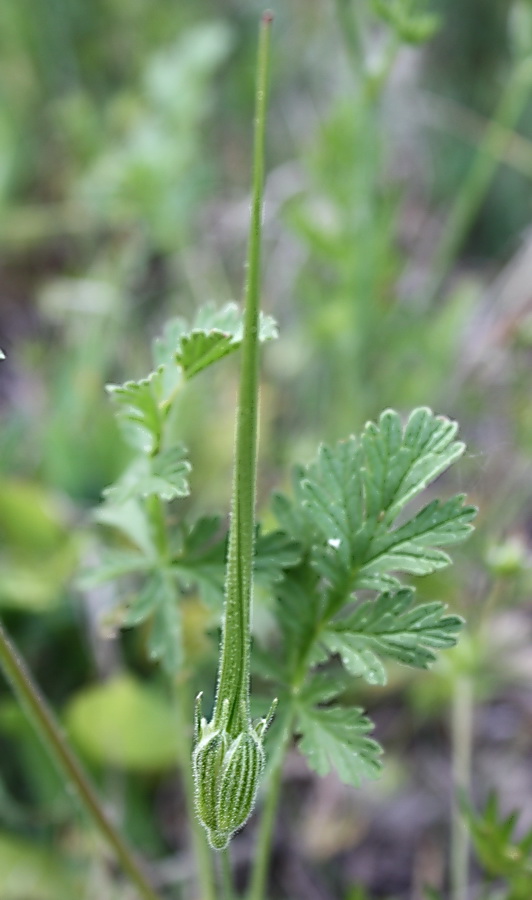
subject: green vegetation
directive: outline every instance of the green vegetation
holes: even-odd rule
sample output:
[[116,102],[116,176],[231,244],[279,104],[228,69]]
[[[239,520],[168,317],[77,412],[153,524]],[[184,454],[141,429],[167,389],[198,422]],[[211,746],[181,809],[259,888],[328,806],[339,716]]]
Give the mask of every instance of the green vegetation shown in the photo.
[[[532,16],[525,0],[495,3],[478,29],[479,0],[447,4],[417,0],[274,4],[275,24],[263,19],[253,143],[253,69],[261,7],[254,2],[191,3],[59,0],[37,6],[6,0],[0,12],[0,244],[5,285],[0,294],[2,428],[0,436],[0,660],[8,682],[0,699],[0,877],[3,900],[230,898],[293,900],[298,897],[406,900],[414,892],[457,900],[526,900],[531,890],[526,686],[529,681],[530,332],[527,222],[530,187],[529,140]],[[465,550],[461,547],[479,507],[479,528]]]

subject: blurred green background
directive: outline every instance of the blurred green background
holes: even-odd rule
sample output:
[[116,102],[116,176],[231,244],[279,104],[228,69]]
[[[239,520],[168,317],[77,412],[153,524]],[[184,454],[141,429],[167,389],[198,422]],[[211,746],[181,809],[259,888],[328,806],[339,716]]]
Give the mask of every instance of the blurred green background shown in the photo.
[[[295,754],[287,773],[287,808],[281,810],[271,897],[321,900],[371,898],[418,898],[425,884],[447,892],[451,767],[472,741],[474,758],[473,798],[481,805],[495,786],[504,812],[521,806],[521,831],[532,828],[532,626],[530,537],[532,526],[532,241],[532,12],[530,0],[436,0],[432,3],[325,0],[276,0],[268,143],[263,308],[279,320],[281,339],[263,353],[259,504],[267,522],[270,489],[288,486],[290,466],[310,459],[318,442],[351,434],[389,405],[404,413],[418,403],[459,419],[470,452],[444,490],[463,489],[481,509],[476,539],[458,554],[456,567],[419,585],[424,596],[443,598],[471,622],[463,642],[429,677],[401,672],[386,689],[363,696],[388,752],[383,781],[352,795],[329,780],[319,785]],[[262,4],[251,0],[1,0],[0,16],[0,345],[6,354],[0,373],[0,605],[3,618],[130,839],[149,859],[167,897],[188,896],[191,869],[170,702],[137,634],[112,639],[105,623],[117,599],[114,586],[80,592],[75,580],[99,553],[91,511],[128,460],[103,386],[147,373],[151,340],[173,314],[191,316],[202,303],[241,297],[248,219],[256,31]],[[113,881],[105,851],[59,779],[3,681],[0,700],[0,889],[2,900],[126,899],[134,895]],[[198,380],[178,403],[176,418],[194,464],[188,511],[227,513],[237,364],[230,360]],[[532,889],[498,867],[502,894],[490,893],[488,825],[475,841],[478,856],[470,896],[526,900]],[[186,606],[190,658],[211,672],[214,643],[204,635],[205,611],[199,600]],[[253,848],[246,834],[237,839],[238,872],[243,876]],[[411,10],[408,28],[389,16],[394,7]]]

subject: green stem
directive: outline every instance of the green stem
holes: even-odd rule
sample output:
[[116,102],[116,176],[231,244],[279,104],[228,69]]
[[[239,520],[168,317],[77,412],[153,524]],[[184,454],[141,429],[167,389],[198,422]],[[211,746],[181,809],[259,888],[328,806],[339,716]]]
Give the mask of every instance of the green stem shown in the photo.
[[526,60],[516,65],[509,79],[493,118],[487,128],[468,173],[465,177],[448,218],[433,260],[433,272],[427,292],[427,300],[432,300],[440,289],[453,263],[465,240],[490,186],[504,151],[504,146],[508,138],[508,132],[514,128],[528,100],[532,81],[532,60]]
[[254,140],[252,207],[245,295],[244,330],[236,431],[235,464],[232,497],[221,654],[214,720],[220,723],[223,700],[229,700],[229,715],[227,731],[235,736],[249,724],[249,639],[254,537],[255,494],[256,488],[258,396],[258,325],[260,298],[261,238],[264,174],[264,150],[267,86],[268,81],[271,14],[264,13],[259,40]]
[[[282,782],[283,764],[287,752],[293,729],[294,717],[293,713],[287,718],[277,752],[278,756],[269,779],[267,796],[262,811],[257,846],[252,874],[248,900],[263,900],[265,893],[266,880],[271,851],[274,827]],[[304,683],[309,670],[308,663],[308,657],[311,647],[315,645],[321,629],[330,618],[339,601],[338,597],[346,598],[352,593],[346,589],[338,592],[338,596],[328,609],[327,613],[317,626],[307,645],[303,650],[296,666],[292,682],[291,691],[294,698],[298,695]]]
[[153,538],[161,567],[166,566],[170,560],[169,544],[164,506],[160,496],[153,495],[146,499],[146,511],[150,524]]
[[473,732],[473,713],[474,703],[473,680],[468,674],[456,677],[454,684],[451,716],[452,748],[453,797],[451,824],[451,900],[467,900],[469,893],[469,869],[470,841],[468,829],[460,809],[459,798],[461,791],[470,797]]
[[[205,833],[194,812],[194,783],[190,760],[192,745],[192,735],[188,736],[189,728],[189,719],[188,714],[192,706],[183,671],[177,672],[171,684],[176,709],[177,725],[176,732],[178,740],[178,753],[185,797],[188,821],[190,825],[198,882],[203,900],[216,900],[215,876],[212,856]],[[146,500],[146,508],[161,566],[165,565],[169,557],[168,531],[163,503],[160,497],[154,495]]]
[[265,802],[262,809],[254,863],[249,891],[248,900],[264,900],[267,875],[271,853],[275,821],[279,803],[284,761],[289,744],[292,732],[293,717],[291,717],[285,726],[278,751],[278,757],[269,779]]
[[192,744],[192,734],[189,735],[191,702],[189,692],[185,683],[183,674],[176,679],[174,694],[177,712],[176,730],[178,741],[178,751],[188,820],[196,865],[196,874],[202,900],[217,900],[213,856],[207,840],[205,832],[195,814],[194,807],[194,795],[195,789],[190,759]]
[[353,7],[351,0],[335,0],[336,9],[339,29],[342,36],[347,56],[352,69],[357,78],[365,76],[365,60],[360,27],[358,19]]
[[371,103],[375,105],[380,100],[401,47],[401,42],[397,34],[394,31],[389,38],[380,60],[378,68],[374,71],[368,72],[365,79],[364,89],[367,102]]
[[[460,808],[460,794],[471,797],[473,745],[473,726],[475,691],[475,677],[478,671],[476,667],[456,675],[454,680],[451,713],[452,766],[453,780],[453,800],[451,820],[451,838],[450,861],[451,883],[451,900],[468,900],[469,892],[469,864],[471,844],[469,829]],[[485,644],[488,639],[487,628],[497,608],[501,592],[504,588],[504,580],[500,578],[495,580],[489,593],[481,608],[476,625],[476,639]]]
[[139,897],[145,900],[159,900],[158,896],[152,888],[129,847],[103,809],[93,786],[77,758],[68,744],[54,715],[36,686],[25,664],[0,623],[0,663],[7,678],[29,713],[33,723],[56,765],[67,781],[74,789],[84,808],[95,823],[120,862],[121,866],[137,889]]
[[233,877],[230,851],[228,847],[219,854],[220,862],[220,868],[223,900],[232,900],[236,897]]

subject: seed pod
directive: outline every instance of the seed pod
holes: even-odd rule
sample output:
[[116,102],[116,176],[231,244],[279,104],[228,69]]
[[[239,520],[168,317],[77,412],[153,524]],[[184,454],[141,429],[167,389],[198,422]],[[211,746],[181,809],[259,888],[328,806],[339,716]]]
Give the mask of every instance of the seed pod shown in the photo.
[[239,735],[232,743],[226,755],[218,798],[218,827],[220,831],[233,833],[243,826],[251,814],[255,801],[261,775],[264,767],[265,757],[262,744],[253,731]]
[[262,743],[254,730],[240,733],[232,742],[225,730],[221,729],[208,733],[211,726],[206,727],[193,755],[193,766],[196,789],[196,809],[198,817],[208,832],[209,841],[214,849],[224,849],[233,834],[243,826],[252,812],[265,759]]

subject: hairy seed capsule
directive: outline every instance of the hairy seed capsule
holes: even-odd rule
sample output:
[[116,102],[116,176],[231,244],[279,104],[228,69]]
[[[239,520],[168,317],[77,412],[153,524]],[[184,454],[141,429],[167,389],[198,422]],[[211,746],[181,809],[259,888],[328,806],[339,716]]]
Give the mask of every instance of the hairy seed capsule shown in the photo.
[[253,809],[265,759],[262,743],[254,730],[240,733],[233,741],[223,729],[200,738],[193,756],[193,765],[196,788],[196,809],[199,819],[207,830],[210,843],[214,849],[224,849],[234,833],[244,825]]

